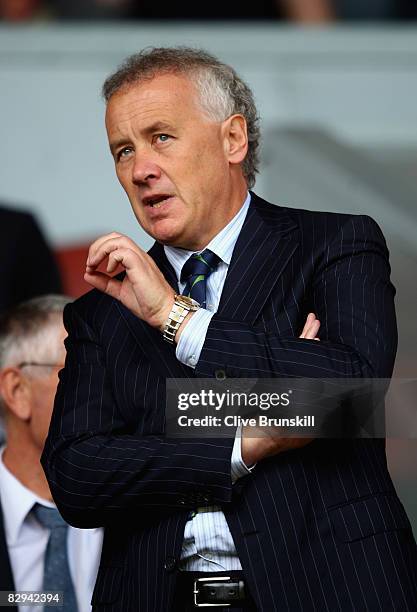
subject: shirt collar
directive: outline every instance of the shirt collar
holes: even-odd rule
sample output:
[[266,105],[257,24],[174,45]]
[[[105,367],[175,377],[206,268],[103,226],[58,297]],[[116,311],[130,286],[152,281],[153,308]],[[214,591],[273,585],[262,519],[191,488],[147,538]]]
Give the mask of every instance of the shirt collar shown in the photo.
[[[225,264],[229,265],[231,260],[234,248],[247,214],[251,198],[249,191],[242,206],[233,218],[210,242],[205,248],[209,249],[219,257]],[[174,269],[178,280],[179,281],[182,268],[185,263],[192,254],[199,251],[188,250],[164,245],[164,250],[167,258]]]
[[39,497],[29,489],[22,484],[7,468],[3,462],[3,453],[6,446],[0,447],[0,498],[2,501],[2,508],[4,519],[4,523],[7,542],[9,546],[15,545],[18,539],[22,525],[35,502],[48,507],[56,507],[52,503]]

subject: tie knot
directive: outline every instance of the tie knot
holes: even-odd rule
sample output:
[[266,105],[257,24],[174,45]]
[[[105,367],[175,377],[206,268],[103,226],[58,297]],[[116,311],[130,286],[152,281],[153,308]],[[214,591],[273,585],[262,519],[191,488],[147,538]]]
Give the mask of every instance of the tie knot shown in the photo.
[[181,271],[181,282],[187,282],[191,277],[198,276],[203,276],[206,278],[214,271],[221,259],[214,253],[208,249],[206,249],[199,254],[195,253],[186,261]]
[[68,524],[64,520],[56,508],[47,507],[37,503],[33,507],[32,511],[37,519],[41,525],[51,530],[60,527],[68,528]]

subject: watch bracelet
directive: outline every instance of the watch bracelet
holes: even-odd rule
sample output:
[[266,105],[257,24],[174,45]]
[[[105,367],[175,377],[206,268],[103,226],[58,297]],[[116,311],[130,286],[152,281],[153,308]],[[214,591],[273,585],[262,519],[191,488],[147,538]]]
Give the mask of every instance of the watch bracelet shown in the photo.
[[164,327],[163,334],[164,340],[171,344],[174,344],[177,331],[187,315],[191,311],[183,306],[175,302],[174,302],[173,306]]

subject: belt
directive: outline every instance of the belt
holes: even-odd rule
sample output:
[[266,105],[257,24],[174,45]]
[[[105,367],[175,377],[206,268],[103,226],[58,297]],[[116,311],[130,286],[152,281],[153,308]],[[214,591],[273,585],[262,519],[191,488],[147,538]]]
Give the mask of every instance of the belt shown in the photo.
[[177,609],[181,609],[180,607],[181,603],[191,610],[199,608],[239,608],[247,610],[256,610],[254,603],[248,592],[247,584],[245,584],[244,573],[241,571],[232,571],[230,572],[179,572],[177,576],[177,585],[175,601],[177,605]]

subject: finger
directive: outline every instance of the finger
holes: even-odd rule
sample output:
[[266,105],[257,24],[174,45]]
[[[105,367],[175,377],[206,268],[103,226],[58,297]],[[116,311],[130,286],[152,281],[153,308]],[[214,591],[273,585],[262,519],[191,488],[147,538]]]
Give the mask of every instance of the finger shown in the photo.
[[86,262],[86,269],[93,270],[97,268],[108,255],[111,250],[111,240],[116,240],[120,239],[119,237],[117,238],[103,240],[99,242],[101,243],[96,243],[90,247]]
[[124,240],[124,235],[120,238],[113,238],[107,241],[100,245],[95,254],[90,256],[87,261],[86,269],[90,271],[94,270],[108,257],[113,253],[120,250],[132,246],[128,240]]
[[145,253],[128,237],[120,234],[113,237],[97,241],[94,246],[90,247],[89,255],[87,261],[87,267],[95,268],[113,251],[120,248],[129,248],[133,251],[137,252],[138,255],[142,255]]
[[138,284],[138,285],[143,286],[144,280],[147,276],[148,271],[146,263],[142,259],[137,253],[129,248],[118,248],[109,255],[109,264],[106,272],[113,272],[119,264],[125,269],[130,282],[134,285]]
[[144,262],[138,253],[129,248],[120,248],[120,247],[110,253],[106,270],[109,273],[113,273],[119,265],[123,266],[128,271],[138,271],[143,272],[146,268],[146,262]]
[[104,273],[100,272],[94,272],[90,273],[86,272],[84,276],[85,281],[93,287],[119,300],[122,284],[122,282],[113,277],[111,277]]
[[300,338],[305,338],[305,336],[309,329],[311,324],[313,323],[316,318],[314,313],[309,313],[306,320],[305,324],[301,333]]
[[119,267],[120,263],[120,255],[119,250],[116,250],[109,255],[106,271],[108,274],[112,274]]
[[108,240],[116,238],[119,238],[123,236],[121,233],[116,232],[113,232],[106,234],[98,238],[90,245],[87,258],[87,264],[88,264],[90,257],[94,256],[94,255],[100,247],[103,244]]
[[320,326],[320,321],[315,318],[310,320],[309,324],[306,324],[303,330],[303,332],[300,336],[300,338],[307,339],[315,339],[319,330]]
[[307,330],[305,335],[305,339],[315,339],[318,333],[320,326],[320,321],[316,318],[311,324]]
[[305,336],[305,338],[309,339],[313,339],[317,334],[318,331],[320,327],[320,322],[316,318],[310,325],[306,331]]
[[86,266],[93,268],[97,267],[105,257],[107,257],[110,253],[121,245],[122,235],[109,238],[110,237],[103,237],[103,239],[98,241],[90,247],[89,254],[87,259]]

